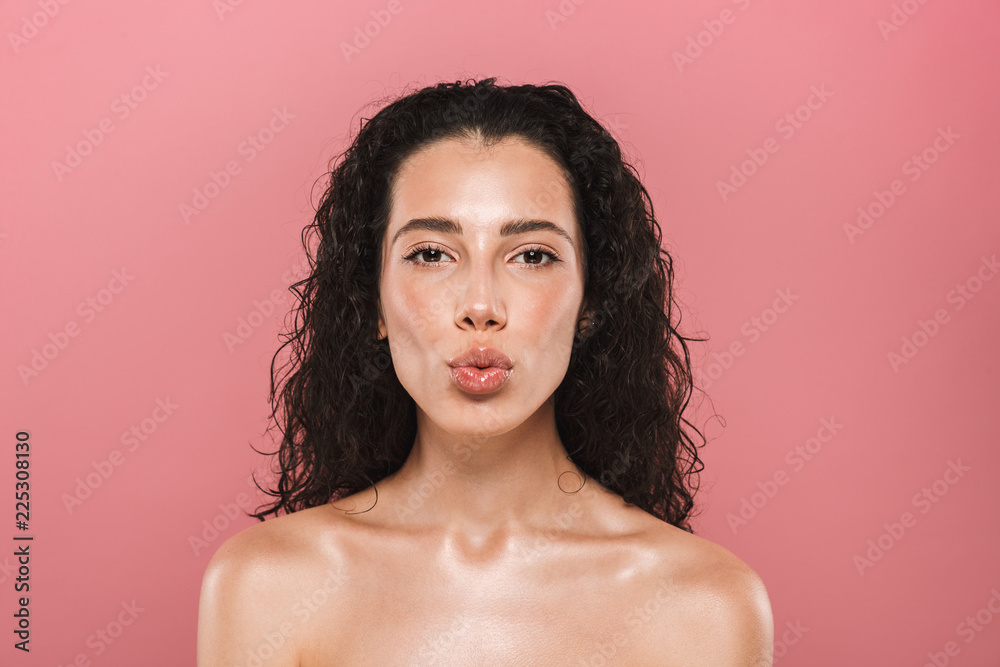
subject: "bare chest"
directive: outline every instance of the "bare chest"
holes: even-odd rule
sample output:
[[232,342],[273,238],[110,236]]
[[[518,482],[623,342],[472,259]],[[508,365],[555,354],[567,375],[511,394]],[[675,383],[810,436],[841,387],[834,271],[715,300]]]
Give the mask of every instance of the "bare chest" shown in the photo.
[[586,569],[568,559],[560,569],[500,568],[469,574],[412,561],[373,569],[355,569],[334,603],[317,613],[301,638],[300,667],[343,665],[460,665],[483,664],[526,665],[598,665],[602,664],[663,665],[663,647],[676,623],[670,622],[684,611],[670,582],[633,564],[605,563]]

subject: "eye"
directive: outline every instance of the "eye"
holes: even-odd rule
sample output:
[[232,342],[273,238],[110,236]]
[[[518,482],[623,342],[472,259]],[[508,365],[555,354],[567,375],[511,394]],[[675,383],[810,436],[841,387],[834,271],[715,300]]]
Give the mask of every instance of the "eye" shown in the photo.
[[[414,248],[412,252],[404,257],[404,260],[420,265],[426,265],[438,263],[442,263],[442,257],[452,257],[439,247],[430,244],[426,244]],[[526,261],[514,261],[533,267],[542,267],[562,261],[557,254],[541,247],[531,247],[520,252],[515,257],[525,256]],[[544,257],[549,257],[548,261],[544,261]]]
[[[416,248],[408,255],[404,257],[405,260],[420,264],[440,263],[441,256],[451,257],[440,248],[430,245],[424,245]],[[428,261],[416,260],[417,257],[426,253]]]
[[[554,252],[548,251],[540,247],[531,247],[521,252],[517,256],[525,256],[528,261],[521,262],[517,262],[539,267],[558,262],[562,260]],[[549,256],[549,261],[542,261],[543,256]]]

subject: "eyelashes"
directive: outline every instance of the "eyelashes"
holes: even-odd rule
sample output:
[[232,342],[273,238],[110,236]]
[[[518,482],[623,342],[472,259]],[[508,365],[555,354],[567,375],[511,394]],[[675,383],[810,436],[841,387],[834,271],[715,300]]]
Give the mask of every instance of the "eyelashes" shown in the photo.
[[[549,261],[537,262],[516,262],[533,268],[541,268],[563,261],[556,253],[538,246],[531,246],[521,251],[517,256],[533,253],[547,256]],[[444,255],[450,256],[441,248],[432,244],[424,244],[413,249],[411,253],[403,257],[404,260],[418,265],[422,265],[426,266],[441,263],[438,261],[428,261],[418,260],[417,258],[424,253],[435,252]]]

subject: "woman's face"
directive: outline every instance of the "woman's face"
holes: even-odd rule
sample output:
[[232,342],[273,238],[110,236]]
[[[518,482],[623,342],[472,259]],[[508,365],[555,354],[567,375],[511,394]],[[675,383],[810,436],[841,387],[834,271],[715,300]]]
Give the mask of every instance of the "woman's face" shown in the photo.
[[[575,331],[582,314],[584,273],[580,231],[574,215],[571,189],[557,163],[527,141],[511,136],[488,150],[466,140],[444,139],[425,147],[402,162],[391,195],[391,213],[383,244],[380,292],[380,335],[387,336],[396,376],[418,406],[440,429],[456,435],[487,435],[504,433],[525,422],[548,400],[564,378],[570,358]],[[448,361],[473,348],[495,348],[513,361],[509,374],[493,370],[484,374],[508,378],[497,390],[480,383],[478,393],[457,382]],[[464,375],[473,384],[482,381],[474,370]],[[511,229],[511,222],[545,222]]]

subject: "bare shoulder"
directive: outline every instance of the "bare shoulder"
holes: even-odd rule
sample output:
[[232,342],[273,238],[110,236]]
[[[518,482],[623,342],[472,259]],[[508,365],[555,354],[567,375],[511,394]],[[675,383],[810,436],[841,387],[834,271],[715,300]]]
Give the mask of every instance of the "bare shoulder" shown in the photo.
[[651,648],[661,661],[668,664],[717,665],[731,667],[769,667],[772,663],[773,641],[773,617],[768,593],[760,576],[736,555],[719,544],[664,523],[655,537],[662,555],[660,580],[668,584],[672,597],[669,635]]
[[204,573],[199,601],[197,663],[201,667],[243,664],[253,652],[270,667],[296,667],[299,663],[298,647],[308,632],[309,622],[321,607],[328,607],[343,579],[330,512],[312,508],[256,524],[227,539],[211,558]]

